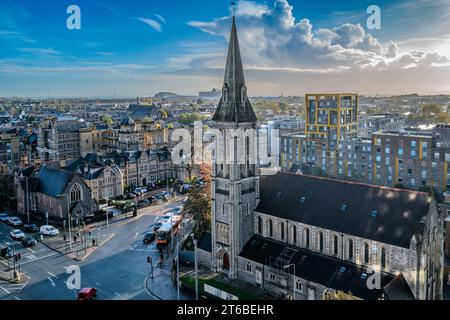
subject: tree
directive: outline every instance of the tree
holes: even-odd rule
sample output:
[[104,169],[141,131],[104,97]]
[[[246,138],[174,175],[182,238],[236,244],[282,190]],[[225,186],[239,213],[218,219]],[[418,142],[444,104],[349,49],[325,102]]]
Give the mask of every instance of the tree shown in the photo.
[[434,116],[435,120],[438,123],[449,123],[450,118],[448,114],[444,112],[440,112]]
[[193,112],[194,113],[184,113],[179,116],[179,122],[185,125],[191,125],[196,121],[200,121],[204,119],[204,118],[201,114]]
[[103,123],[107,125],[111,125],[113,124],[113,120],[111,116],[111,115],[106,114],[102,114],[100,117],[100,119]]
[[197,239],[199,238],[202,233],[206,230],[209,225],[210,219],[210,213],[211,203],[209,194],[205,193],[204,188],[199,186],[194,185],[189,189],[188,198],[185,207],[192,214],[194,218],[197,222],[197,227],[194,233]]
[[168,118],[168,114],[166,110],[161,109],[160,111],[161,115],[161,119],[166,119]]
[[439,106],[435,104],[425,104],[422,108],[422,113],[425,114],[437,114],[441,112],[442,110],[443,109]]

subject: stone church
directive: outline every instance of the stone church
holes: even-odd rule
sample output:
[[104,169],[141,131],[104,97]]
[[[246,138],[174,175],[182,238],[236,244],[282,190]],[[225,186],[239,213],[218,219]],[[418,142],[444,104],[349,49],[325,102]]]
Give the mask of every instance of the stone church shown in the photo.
[[257,128],[257,120],[247,95],[235,21],[233,17],[222,95],[213,119],[223,139],[215,139],[215,158],[222,154],[228,161],[215,161],[212,170],[212,213],[211,232],[205,232],[199,242],[199,262],[213,271],[227,274],[230,278],[245,282],[250,290],[256,290],[280,299],[332,299],[340,295],[352,299],[442,299],[443,281],[443,259],[442,220],[434,200],[426,193],[288,173],[261,176],[257,161],[250,161],[251,140],[246,137],[240,141],[229,133],[240,129],[245,130]]

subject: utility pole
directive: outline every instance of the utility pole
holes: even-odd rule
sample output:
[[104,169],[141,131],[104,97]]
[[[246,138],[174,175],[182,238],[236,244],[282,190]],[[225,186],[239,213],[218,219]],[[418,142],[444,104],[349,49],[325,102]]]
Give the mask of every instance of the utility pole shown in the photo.
[[179,256],[179,237],[177,234],[177,299],[180,300],[180,273]]
[[295,268],[295,264],[291,263],[292,264],[289,264],[283,267],[283,269],[286,269],[291,267],[292,265],[293,267],[294,272],[293,281],[293,299],[296,300],[296,284],[295,279],[296,275]]
[[26,185],[26,192],[27,200],[26,198],[27,214],[27,221],[28,225],[30,223],[29,208],[30,203],[29,198],[29,194],[28,181],[28,177],[25,177]]
[[198,300],[198,271],[197,254],[197,241],[194,237],[194,235],[192,232],[191,236],[193,240],[194,248],[194,256],[195,274],[195,286],[196,300]]

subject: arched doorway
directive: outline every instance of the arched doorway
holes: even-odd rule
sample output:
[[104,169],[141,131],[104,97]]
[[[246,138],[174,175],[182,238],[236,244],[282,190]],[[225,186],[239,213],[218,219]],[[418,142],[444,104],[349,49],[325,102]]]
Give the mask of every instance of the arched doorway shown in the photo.
[[224,251],[223,258],[222,269],[225,270],[229,270],[230,266],[229,257],[227,253],[225,252]]

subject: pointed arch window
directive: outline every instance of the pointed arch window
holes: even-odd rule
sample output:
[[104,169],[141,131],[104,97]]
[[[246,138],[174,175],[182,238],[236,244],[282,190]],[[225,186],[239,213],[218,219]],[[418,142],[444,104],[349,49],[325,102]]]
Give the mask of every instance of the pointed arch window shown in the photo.
[[269,219],[268,222],[269,236],[272,237],[273,235],[273,224],[271,219]]
[[258,234],[260,234],[261,236],[262,232],[262,226],[263,224],[262,219],[259,215],[258,217],[258,222],[257,220],[258,230]]
[[79,184],[74,184],[70,190],[70,199],[71,203],[79,201],[83,200],[82,199],[82,197],[81,188]]
[[365,264],[369,264],[369,247],[368,243],[365,243],[364,246],[364,262]]
[[318,248],[320,252],[323,252],[324,248],[324,240],[323,233],[321,232],[319,232],[319,238],[318,236],[319,240],[318,238],[319,243],[318,244]]
[[310,247],[310,232],[309,228],[305,228],[305,247],[308,248]]
[[380,262],[381,269],[386,269],[386,250],[383,246],[381,249],[381,253]]
[[353,256],[354,258],[353,251],[353,241],[354,240],[350,239],[348,241],[348,260],[353,261]]
[[297,229],[295,225],[293,226],[292,227],[292,240],[295,245],[297,242]]
[[338,237],[335,235],[334,234],[332,238],[333,246],[333,255],[337,256],[339,252],[338,251]]

